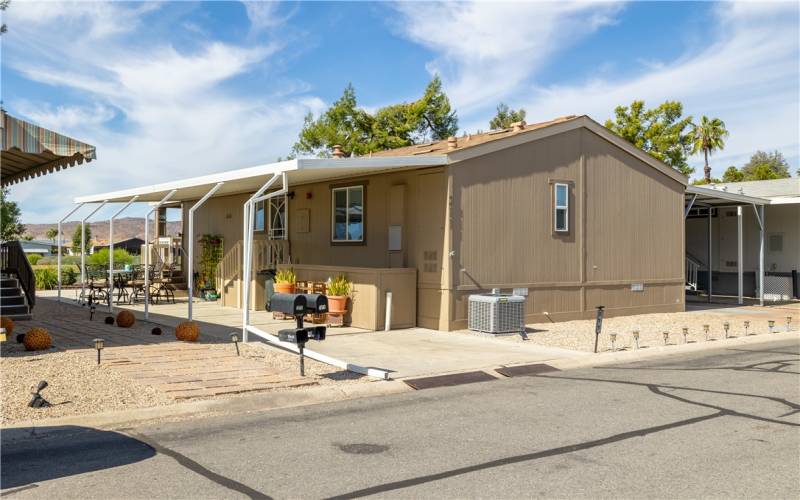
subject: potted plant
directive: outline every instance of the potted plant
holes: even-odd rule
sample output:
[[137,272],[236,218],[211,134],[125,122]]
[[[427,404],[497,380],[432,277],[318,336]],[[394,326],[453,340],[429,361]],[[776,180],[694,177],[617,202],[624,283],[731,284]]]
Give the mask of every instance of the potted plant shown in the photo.
[[276,272],[274,289],[275,293],[289,293],[287,294],[295,293],[296,275],[293,268],[284,268],[286,269],[281,269]]
[[339,275],[328,282],[327,286],[328,308],[328,315],[340,320],[330,322],[335,323],[342,324],[341,319],[347,311],[347,301],[352,289],[352,283],[345,275]]

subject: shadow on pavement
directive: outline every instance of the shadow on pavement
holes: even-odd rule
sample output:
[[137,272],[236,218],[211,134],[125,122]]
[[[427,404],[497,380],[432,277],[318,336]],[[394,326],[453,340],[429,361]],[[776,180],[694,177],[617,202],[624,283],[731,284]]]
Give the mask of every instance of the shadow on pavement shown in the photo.
[[0,469],[0,488],[4,489],[25,486],[33,483],[116,467],[142,461],[154,456],[157,452],[146,443],[117,432],[100,430],[77,426],[54,426],[56,427],[17,428],[3,429],[0,435],[2,469]]

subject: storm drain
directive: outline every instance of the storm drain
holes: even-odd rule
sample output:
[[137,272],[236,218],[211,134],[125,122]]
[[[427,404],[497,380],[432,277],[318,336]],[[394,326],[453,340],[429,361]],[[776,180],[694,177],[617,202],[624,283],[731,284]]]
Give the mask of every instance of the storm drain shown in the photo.
[[548,372],[561,371],[556,368],[546,364],[539,363],[537,364],[522,365],[516,366],[499,368],[499,369],[494,370],[507,377],[524,376],[530,376]]
[[414,389],[419,390],[440,387],[453,386],[495,380],[497,379],[491,375],[482,371],[469,372],[461,373],[404,380],[405,383]]

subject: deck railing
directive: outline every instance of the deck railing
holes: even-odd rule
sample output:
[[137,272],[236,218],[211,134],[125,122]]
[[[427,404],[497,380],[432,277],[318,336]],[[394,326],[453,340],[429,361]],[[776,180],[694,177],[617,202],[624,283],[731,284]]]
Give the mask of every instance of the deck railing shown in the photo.
[[[239,239],[225,254],[216,267],[216,286],[222,297],[222,305],[232,306],[232,301],[227,297],[226,291],[233,286],[237,287],[237,295],[236,306],[241,307],[239,301],[243,295],[241,289],[241,280],[243,268],[243,241]],[[255,240],[253,244],[252,265],[254,272],[267,269],[275,269],[277,265],[291,262],[289,241],[285,240]]]
[[7,241],[0,244],[0,269],[3,273],[16,275],[26,297],[30,310],[32,310],[36,302],[35,291],[35,275],[19,241]]

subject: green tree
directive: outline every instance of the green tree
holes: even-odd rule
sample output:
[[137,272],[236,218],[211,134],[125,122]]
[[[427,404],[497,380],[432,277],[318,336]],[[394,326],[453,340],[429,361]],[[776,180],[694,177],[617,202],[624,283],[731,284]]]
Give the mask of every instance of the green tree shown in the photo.
[[683,111],[682,104],[677,101],[667,101],[656,108],[646,109],[644,101],[633,101],[630,106],[618,106],[615,110],[615,117],[606,121],[604,126],[646,152],[687,176],[695,170],[686,163],[691,147],[689,132],[692,120],[692,116],[682,117]]
[[57,245],[56,239],[58,238],[59,234],[57,228],[53,227],[55,228],[50,228],[46,233],[46,237],[52,242],[53,246]]
[[[72,247],[74,253],[81,251],[81,226],[79,223],[76,227],[72,237]],[[86,223],[85,226],[85,231],[84,246],[82,252],[88,253],[92,246],[91,236],[92,238],[91,228],[90,224]]]
[[21,211],[16,202],[8,200],[8,191],[7,188],[0,189],[0,240],[6,241],[13,240],[19,240],[25,231],[25,226],[21,221]]
[[489,125],[490,130],[505,129],[510,127],[512,123],[524,121],[526,116],[526,110],[522,108],[516,110],[510,109],[505,103],[500,103],[496,109],[496,115],[490,120]]
[[[10,3],[10,0],[0,0],[0,11],[5,11],[8,7]],[[7,30],[7,26],[5,23],[1,23],[3,24],[0,24],[0,34],[4,34]]]
[[[109,248],[104,248],[97,251],[90,256],[87,257],[87,264],[94,265],[102,265],[107,267],[109,264]],[[115,267],[119,266],[123,266],[126,264],[131,264],[133,261],[133,256],[124,249],[120,248],[115,248],[114,253],[114,261]]]
[[293,148],[292,156],[307,154],[330,158],[334,145],[340,145],[345,156],[362,155],[372,152],[406,146],[426,141],[443,139],[457,133],[457,117],[442,89],[441,80],[436,76],[428,85],[423,96],[417,101],[386,106],[371,114],[358,107],[355,90],[350,83],[344,90],[343,95],[316,119],[311,113],[305,117],[304,125]]
[[740,182],[744,180],[744,176],[742,172],[734,166],[730,166],[726,170],[723,175],[722,182],[728,183],[735,182]]
[[692,145],[692,154],[702,151],[704,155],[704,177],[707,181],[711,179],[711,169],[709,165],[708,158],[714,151],[724,149],[724,140],[729,134],[723,121],[717,118],[710,119],[703,115],[699,124],[692,124],[692,129],[690,133],[690,138]]
[[740,169],[743,175],[745,180],[759,180],[783,178],[790,177],[789,165],[783,155],[777,150],[771,153],[758,150],[751,156],[750,160]]

